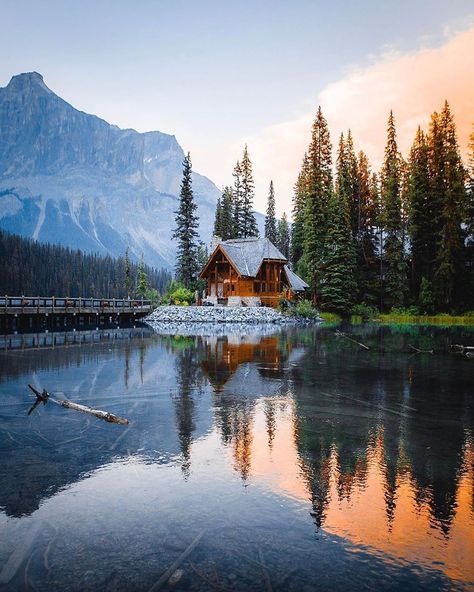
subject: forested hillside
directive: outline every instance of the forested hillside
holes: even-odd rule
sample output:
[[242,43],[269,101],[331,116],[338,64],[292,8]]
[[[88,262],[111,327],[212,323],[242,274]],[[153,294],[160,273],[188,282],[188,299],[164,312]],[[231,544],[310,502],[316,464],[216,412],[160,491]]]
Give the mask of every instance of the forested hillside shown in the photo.
[[0,293],[12,295],[49,296],[55,295],[76,297],[83,296],[118,298],[127,297],[126,276],[130,278],[130,295],[135,294],[138,284],[139,275],[147,278],[148,286],[162,293],[171,279],[171,273],[166,270],[159,270],[143,265],[127,262],[126,257],[115,258],[90,254],[56,245],[39,243],[31,239],[27,239],[0,231]]

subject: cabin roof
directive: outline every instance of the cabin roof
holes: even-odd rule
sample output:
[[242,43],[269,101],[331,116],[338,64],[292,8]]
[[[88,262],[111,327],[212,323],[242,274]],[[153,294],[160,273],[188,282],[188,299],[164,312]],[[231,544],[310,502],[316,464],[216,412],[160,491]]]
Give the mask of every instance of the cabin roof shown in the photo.
[[264,260],[276,260],[286,262],[286,257],[266,238],[247,238],[245,239],[233,239],[219,242],[219,246],[226,255],[232,262],[239,273],[243,276],[252,277],[256,276]]
[[288,280],[290,284],[290,288],[295,291],[303,291],[310,286],[301,278],[296,274],[285,264],[284,269]]

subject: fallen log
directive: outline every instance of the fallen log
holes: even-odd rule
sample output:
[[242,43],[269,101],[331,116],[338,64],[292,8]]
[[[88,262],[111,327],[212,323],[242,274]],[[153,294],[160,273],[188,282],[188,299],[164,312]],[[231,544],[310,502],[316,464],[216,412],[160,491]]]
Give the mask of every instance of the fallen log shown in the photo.
[[45,404],[49,401],[62,407],[82,412],[106,421],[110,423],[114,423],[122,425],[128,425],[129,423],[128,419],[125,419],[111,413],[96,409],[67,400],[58,400],[53,398],[44,388],[42,392],[40,392],[30,384],[28,386],[37,398],[35,402],[28,412],[29,416],[37,406],[42,403]]
[[412,349],[415,353],[424,353],[433,354],[434,352],[434,350],[422,350],[413,346],[410,344],[408,344],[408,347]]
[[355,340],[348,336],[344,333],[339,331],[336,331],[335,334],[336,336],[340,336],[345,338],[368,350],[370,349],[368,346]]

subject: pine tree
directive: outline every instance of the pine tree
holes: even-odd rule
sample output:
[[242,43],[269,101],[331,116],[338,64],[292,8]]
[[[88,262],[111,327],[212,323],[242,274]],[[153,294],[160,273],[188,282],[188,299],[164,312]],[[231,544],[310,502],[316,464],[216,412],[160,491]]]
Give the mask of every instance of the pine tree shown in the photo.
[[320,272],[320,297],[321,307],[325,310],[335,312],[344,316],[348,315],[353,305],[356,290],[355,271],[355,252],[352,238],[349,208],[343,192],[331,194],[327,211],[327,230],[324,247],[324,264]]
[[128,246],[125,253],[124,262],[124,275],[123,284],[127,298],[130,298],[131,289],[132,285],[131,272],[131,265],[129,257],[129,251]]
[[221,201],[221,233],[220,235],[223,240],[227,240],[233,237],[233,195],[231,187],[227,186],[224,189]]
[[360,151],[357,158],[357,167],[358,209],[358,236],[355,244],[357,268],[356,280],[358,287],[358,301],[377,307],[379,297],[379,285],[377,251],[377,238],[376,233],[378,200],[377,181],[371,173],[368,159],[364,152]]
[[213,235],[218,237],[222,237],[222,214],[221,197],[219,196],[216,203],[215,218],[214,222]]
[[430,186],[428,146],[425,135],[419,126],[410,153],[408,167],[408,198],[410,205],[410,216],[409,231],[411,239],[411,255],[412,261],[411,280],[412,294],[415,300],[418,298],[422,279],[432,282],[433,254],[435,247],[433,240],[432,215],[430,205]]
[[258,229],[256,220],[253,211],[254,185],[252,169],[252,164],[248,152],[247,146],[246,144],[241,164],[241,178],[242,196],[241,223],[240,234],[242,238],[253,237],[258,236]]
[[192,287],[197,276],[198,270],[197,254],[198,220],[196,213],[197,206],[194,201],[192,186],[192,168],[190,154],[188,153],[183,162],[183,177],[181,185],[179,208],[176,212],[176,227],[172,236],[178,240],[177,253],[177,259],[175,268],[176,278],[184,284],[188,289]]
[[[454,121],[447,101],[438,119],[438,132],[441,138],[436,142],[436,146],[441,153],[435,155],[439,169],[436,175],[434,184],[440,198],[441,209],[438,214],[438,227],[440,232],[435,259],[434,282],[435,297],[437,301],[438,309],[449,311],[456,302],[456,297],[461,298],[463,282],[463,272],[462,259],[464,244],[464,234],[462,226],[467,208],[467,197],[464,183],[465,173],[460,154]],[[441,170],[443,178],[439,178]]]
[[233,195],[233,203],[232,220],[233,218],[232,238],[238,238],[242,237],[242,229],[243,223],[242,219],[243,215],[243,207],[242,184],[241,180],[242,176],[242,169],[239,161],[236,162],[233,173],[234,180]]
[[266,215],[265,222],[265,237],[269,239],[275,245],[277,241],[277,231],[275,213],[275,201],[274,188],[273,181],[270,181],[269,193],[268,198]]
[[398,151],[394,118],[391,110],[388,121],[387,142],[385,150],[385,156],[381,176],[381,194],[384,212],[383,212],[385,236],[384,247],[386,266],[385,270],[384,293],[385,298],[384,305],[387,308],[399,306],[403,306],[407,289],[406,263],[403,246],[401,188],[402,176],[401,163],[401,157]]
[[474,310],[474,126],[469,142],[468,168],[467,197],[466,222],[465,220],[466,232],[465,267],[467,275],[466,290],[465,294],[470,294],[465,303],[467,310]]
[[275,242],[277,247],[287,260],[290,254],[290,231],[286,213],[284,212],[281,219],[278,222],[277,237]]
[[146,298],[145,297],[149,289],[149,285],[148,278],[147,274],[145,270],[144,257],[142,253],[138,268],[137,279],[137,295],[142,298]]
[[307,154],[305,152],[301,170],[294,188],[293,207],[293,218],[291,242],[291,257],[294,268],[297,268],[298,263],[303,255],[304,243],[304,229],[305,209],[306,197],[308,190],[308,185],[309,175]]
[[318,303],[320,289],[319,274],[323,264],[324,242],[327,226],[326,216],[329,201],[333,193],[332,172],[332,149],[328,125],[319,106],[313,126],[311,141],[308,152],[308,192],[306,196],[304,232],[305,233],[303,261],[299,263],[298,270],[302,267],[307,270],[307,274],[314,296],[314,301]]

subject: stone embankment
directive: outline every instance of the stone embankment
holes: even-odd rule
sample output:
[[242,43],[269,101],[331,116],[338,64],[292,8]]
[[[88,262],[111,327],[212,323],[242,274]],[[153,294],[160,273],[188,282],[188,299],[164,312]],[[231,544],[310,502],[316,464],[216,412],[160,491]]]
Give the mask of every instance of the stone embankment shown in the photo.
[[215,306],[211,307],[199,306],[160,306],[148,316],[145,320],[151,324],[156,323],[227,323],[262,324],[294,324],[305,320],[287,316],[272,308],[264,307],[227,307]]

